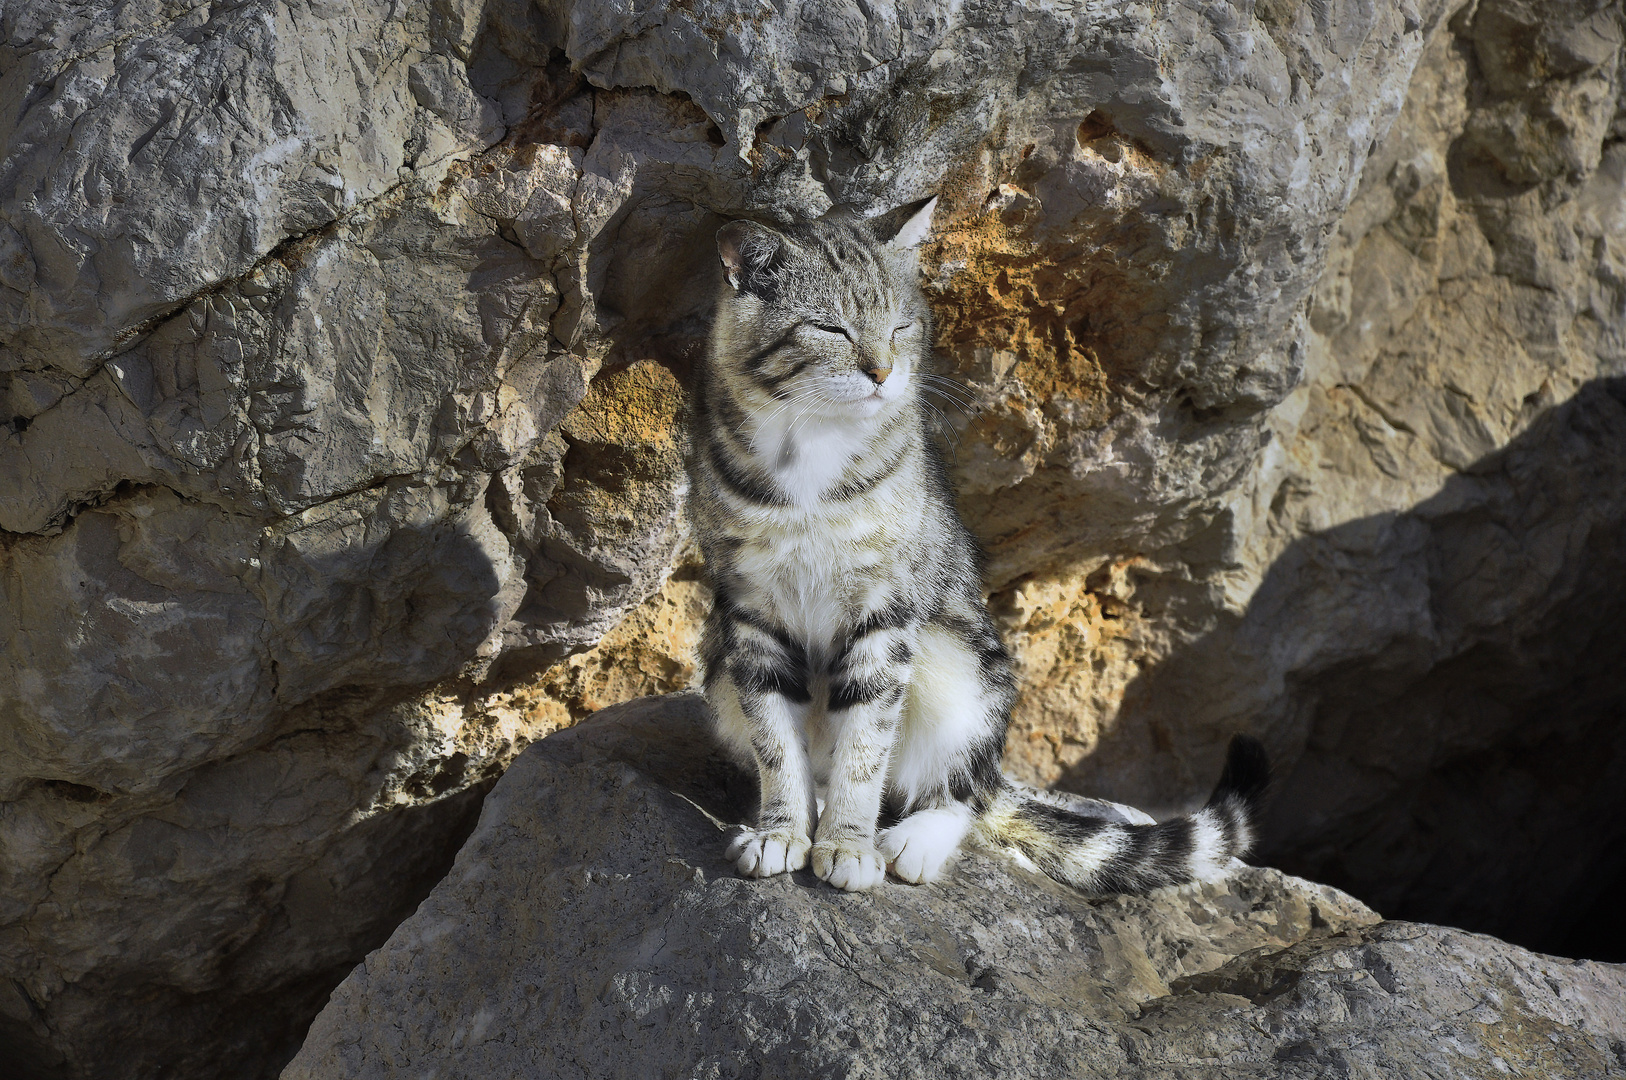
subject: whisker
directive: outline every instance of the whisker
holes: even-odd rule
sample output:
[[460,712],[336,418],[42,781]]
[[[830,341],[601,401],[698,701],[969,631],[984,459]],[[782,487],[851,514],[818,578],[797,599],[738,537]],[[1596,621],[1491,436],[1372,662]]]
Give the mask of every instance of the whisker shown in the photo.
[[947,400],[951,400],[963,407],[977,409],[975,396],[967,389],[956,384],[948,383],[939,386],[933,382],[922,382],[922,391],[935,393]]
[[817,395],[818,391],[816,387],[804,387],[797,390],[789,397],[783,400],[768,416],[758,423],[758,429],[765,427],[791,406],[797,404]]
[[959,432],[955,431],[952,424],[943,413],[928,401],[921,399],[923,403],[935,413],[939,421],[939,432],[946,426],[953,438],[946,438],[951,456],[951,464],[957,465],[957,447],[960,436]]
[[939,389],[964,395],[968,399],[974,399],[975,395],[970,388],[953,379],[929,373],[919,373],[923,381],[933,384]]
[[968,418],[981,410],[973,403],[969,403],[958,400],[936,388],[922,387],[923,393],[931,393],[940,395],[943,402],[957,409],[960,413]]
[[[819,400],[815,400],[802,410],[790,424],[787,430],[787,437],[794,438],[797,425],[809,416],[820,402]],[[823,400],[822,395],[815,394],[810,395]]]
[[928,394],[937,396],[942,403],[952,407],[963,416],[969,419],[983,410],[974,403],[969,403],[946,394],[936,388],[922,387],[922,393],[923,397]]

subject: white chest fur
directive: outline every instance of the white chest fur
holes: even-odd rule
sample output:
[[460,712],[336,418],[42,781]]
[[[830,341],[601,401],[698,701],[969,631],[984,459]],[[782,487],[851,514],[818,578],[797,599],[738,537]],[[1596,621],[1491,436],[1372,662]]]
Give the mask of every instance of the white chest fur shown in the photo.
[[753,449],[762,467],[771,474],[793,501],[804,508],[817,504],[819,495],[837,483],[854,461],[862,455],[875,435],[875,424],[871,419],[861,417],[833,419],[821,416],[795,415],[776,415],[758,427],[752,438]]
[[792,504],[756,514],[733,558],[748,594],[741,599],[772,616],[817,658],[828,655],[858,612],[868,610],[889,585],[888,565],[897,558],[897,530],[919,519],[918,492],[911,495],[887,485],[848,501],[825,501],[819,498],[867,464],[884,421],[876,417],[774,416],[754,430],[751,440],[756,466],[773,477]]

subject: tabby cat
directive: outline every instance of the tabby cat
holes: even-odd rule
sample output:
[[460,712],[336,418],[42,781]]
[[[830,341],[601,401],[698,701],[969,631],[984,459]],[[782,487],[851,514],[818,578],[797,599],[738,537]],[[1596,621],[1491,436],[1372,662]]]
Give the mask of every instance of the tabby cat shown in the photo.
[[692,510],[715,598],[702,639],[705,687],[721,740],[760,780],[760,816],[726,851],[742,875],[763,877],[811,866],[818,877],[843,890],[869,890],[890,870],[907,883],[931,881],[969,835],[1089,894],[1133,892],[1216,875],[1249,847],[1254,806],[1268,778],[1263,749],[1251,738],[1234,739],[1219,786],[1202,811],[1160,824],[1133,824],[1082,815],[1005,780],[999,766],[1015,689],[1011,661],[981,599],[980,550],[955,510],[953,491],[931,436],[923,396],[932,339],[929,311],[918,283],[917,249],[929,230],[934,198],[892,231],[845,212],[784,229],[735,220],[716,235],[725,278],[706,363],[699,375],[691,456]]

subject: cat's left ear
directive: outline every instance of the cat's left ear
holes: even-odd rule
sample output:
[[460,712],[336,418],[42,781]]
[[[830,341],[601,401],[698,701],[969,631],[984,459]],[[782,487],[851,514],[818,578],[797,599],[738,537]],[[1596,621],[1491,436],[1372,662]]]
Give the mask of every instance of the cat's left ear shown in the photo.
[[929,235],[932,217],[938,198],[933,196],[911,213],[898,230],[887,242],[887,246],[900,250],[912,252],[918,249]]

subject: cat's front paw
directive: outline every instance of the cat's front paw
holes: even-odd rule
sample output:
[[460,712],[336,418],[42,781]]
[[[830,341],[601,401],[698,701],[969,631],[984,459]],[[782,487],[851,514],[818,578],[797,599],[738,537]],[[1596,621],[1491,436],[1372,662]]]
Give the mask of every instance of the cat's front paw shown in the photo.
[[878,847],[896,876],[904,881],[916,884],[935,881],[948,861],[958,850],[968,826],[968,815],[955,807],[920,811],[907,817],[896,825],[880,833]]
[[811,841],[808,835],[783,829],[765,830],[746,829],[731,840],[725,852],[725,858],[734,861],[738,872],[745,877],[767,877],[801,869],[807,865]]
[[812,846],[812,864],[815,875],[833,886],[848,891],[866,891],[881,883],[885,875],[885,866],[871,839],[866,837],[819,841]]

